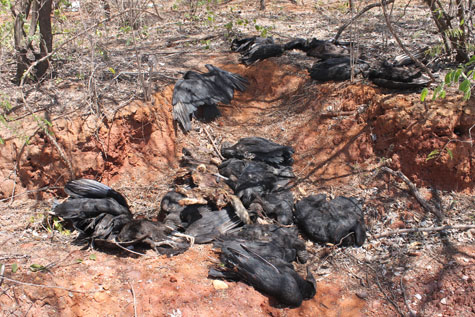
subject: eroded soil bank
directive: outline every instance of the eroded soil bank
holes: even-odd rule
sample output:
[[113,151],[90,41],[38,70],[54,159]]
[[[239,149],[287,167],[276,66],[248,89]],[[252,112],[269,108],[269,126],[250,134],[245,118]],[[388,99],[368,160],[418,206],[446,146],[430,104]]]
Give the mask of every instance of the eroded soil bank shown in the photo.
[[[246,136],[262,136],[295,147],[295,170],[299,180],[294,190],[297,197],[319,192],[360,196],[367,200],[367,219],[370,235],[388,228],[404,228],[430,221],[412,197],[389,184],[389,178],[378,176],[374,169],[384,161],[395,169],[400,169],[420,187],[434,186],[440,190],[470,193],[474,188],[474,156],[467,130],[475,120],[475,105],[473,99],[468,104],[455,98],[425,105],[419,102],[417,94],[393,94],[364,84],[334,83],[320,84],[310,81],[306,71],[271,59],[249,67],[228,63],[219,66],[246,76],[251,82],[249,90],[236,96],[231,105],[221,107],[222,117],[210,124],[194,123],[195,129],[186,135],[178,130],[171,117],[172,85],[154,95],[151,103],[134,102],[116,111],[113,116],[99,121],[94,116],[56,121],[52,131],[71,163],[75,177],[97,178],[126,194],[137,214],[150,217],[158,216],[160,198],[169,188],[177,170],[182,147],[186,147],[197,157],[206,161],[217,156],[204,127],[215,142],[234,141]],[[195,246],[184,254],[173,258],[157,257],[150,251],[145,258],[122,252],[84,251],[70,244],[72,237],[46,231],[42,215],[52,206],[50,198],[63,196],[61,187],[70,177],[67,165],[45,135],[36,134],[25,149],[14,138],[0,148],[1,198],[23,193],[38,202],[16,200],[9,207],[12,213],[2,213],[1,251],[18,250],[7,259],[7,264],[16,263],[20,269],[13,274],[8,266],[5,276],[27,283],[55,285],[54,289],[8,283],[0,297],[1,309],[6,315],[51,316],[136,315],[173,316],[323,316],[394,315],[395,309],[382,293],[402,305],[402,294],[391,293],[397,283],[404,283],[410,309],[432,314],[467,316],[472,315],[474,251],[470,231],[454,235],[455,243],[448,248],[434,247],[431,251],[421,250],[423,244],[433,244],[428,235],[409,243],[400,239],[370,239],[362,248],[336,249],[307,243],[312,256],[310,265],[317,278],[317,295],[297,309],[280,308],[270,299],[242,283],[227,282],[227,289],[216,289],[207,275],[208,267],[219,261],[210,246]],[[472,202],[453,196],[453,217],[464,212]],[[378,278],[366,265],[376,263],[389,266]],[[32,273],[28,267],[33,264],[50,265],[48,270]],[[444,148],[439,157],[427,161],[430,151]],[[10,175],[18,157],[17,180]],[[430,192],[423,191],[426,198],[431,198]],[[34,191],[49,186],[49,191]]]

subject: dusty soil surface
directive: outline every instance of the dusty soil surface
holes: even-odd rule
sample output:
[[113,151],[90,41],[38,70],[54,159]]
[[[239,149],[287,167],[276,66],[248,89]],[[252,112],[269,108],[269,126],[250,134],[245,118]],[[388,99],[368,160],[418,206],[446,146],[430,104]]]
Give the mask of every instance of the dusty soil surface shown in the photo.
[[[170,8],[171,4],[160,3],[160,25],[171,25],[170,35],[158,28],[154,37],[143,38],[139,48],[149,54],[158,51],[158,69],[162,77],[153,79],[151,102],[141,101],[137,77],[111,81],[104,64],[102,82],[97,77],[97,95],[101,102],[93,103],[87,83],[67,77],[69,67],[57,65],[62,81],[51,79],[43,84],[43,91],[28,93],[27,98],[39,113],[48,102],[46,97],[51,90],[60,101],[48,107],[53,123],[51,130],[64,153],[63,158],[46,134],[37,132],[31,121],[17,121],[24,134],[32,136],[27,147],[12,129],[1,131],[6,143],[0,146],[0,264],[5,264],[4,280],[0,284],[0,310],[4,316],[390,316],[398,315],[443,316],[474,316],[475,263],[474,230],[452,230],[442,233],[433,231],[380,237],[388,231],[407,228],[474,224],[475,155],[469,128],[475,123],[475,100],[463,101],[455,95],[441,101],[421,103],[418,92],[404,94],[379,89],[362,80],[339,83],[316,83],[310,79],[307,68],[314,60],[295,51],[247,67],[239,64],[237,55],[230,52],[221,26],[232,18],[237,32],[251,32],[254,25],[267,26],[275,37],[285,39],[291,36],[329,38],[336,30],[332,16],[345,20],[345,10],[338,1],[318,5],[309,1],[297,6],[287,1],[268,1],[266,12],[258,13],[254,3],[232,1],[225,5],[212,7],[216,25],[193,23],[184,17],[182,26],[172,22],[188,11]],[[272,300],[243,283],[228,282],[223,286],[207,278],[208,267],[220,263],[210,245],[196,245],[184,254],[171,258],[156,256],[151,250],[140,256],[118,250],[83,250],[71,243],[75,236],[54,225],[47,213],[55,199],[63,199],[62,185],[72,177],[65,161],[70,162],[74,176],[98,179],[126,195],[135,215],[155,218],[160,214],[160,198],[170,189],[177,171],[182,148],[186,147],[199,159],[208,162],[217,155],[212,143],[233,142],[245,136],[262,136],[295,148],[295,170],[297,178],[293,191],[297,198],[316,193],[356,196],[365,200],[365,218],[368,228],[368,241],[360,248],[341,248],[307,243],[311,257],[309,265],[317,280],[317,295],[297,309],[281,308]],[[193,122],[195,129],[184,136],[171,118],[173,83],[183,69],[202,69],[207,62],[247,77],[251,84],[246,92],[237,94],[231,105],[219,107],[223,115],[212,123]],[[109,64],[118,72],[137,71],[133,48],[127,48],[121,37],[102,39],[111,45]],[[442,224],[420,206],[403,182],[379,171],[382,164],[401,171],[418,186],[423,197],[446,215]],[[361,46],[370,50],[387,39],[380,38],[381,17],[376,12],[360,25]],[[407,18],[403,25],[406,29],[417,28],[416,21]],[[211,10],[200,9],[195,15],[205,20]],[[427,157],[435,148],[442,151],[436,158],[427,161]],[[202,43],[205,33],[215,37],[210,44]],[[236,24],[238,18],[247,18],[251,26]],[[408,12],[418,12],[418,3],[407,7]],[[430,23],[420,18],[417,23]]]

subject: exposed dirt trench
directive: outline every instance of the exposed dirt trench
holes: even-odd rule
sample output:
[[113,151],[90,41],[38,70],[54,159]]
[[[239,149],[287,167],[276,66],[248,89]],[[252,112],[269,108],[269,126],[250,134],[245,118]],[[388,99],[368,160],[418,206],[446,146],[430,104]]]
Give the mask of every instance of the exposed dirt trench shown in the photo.
[[[211,125],[215,138],[236,142],[240,137],[258,135],[293,146],[296,151],[296,170],[300,177],[319,183],[348,182],[348,178],[366,169],[380,159],[392,159],[391,166],[402,171],[420,186],[434,186],[439,189],[470,192],[474,190],[475,162],[468,129],[475,121],[475,100],[466,103],[454,98],[432,103],[426,108],[418,99],[417,94],[384,94],[378,89],[361,84],[335,83],[318,84],[310,81],[306,71],[264,60],[254,66],[226,65],[222,67],[246,76],[252,82],[246,93],[238,94],[231,105],[221,107],[223,116]],[[183,146],[188,147],[200,137],[193,132],[184,137],[171,118],[171,99],[173,87],[167,87],[164,91],[154,94],[152,103],[144,104],[138,101],[116,111],[112,118],[100,121],[94,116],[72,120],[57,120],[52,130],[72,163],[76,177],[95,177],[113,184],[124,179],[146,185],[164,174],[169,175],[177,165],[177,160]],[[61,185],[69,178],[66,166],[44,135],[38,134],[33,138],[21,157],[18,173],[20,181],[17,191],[32,190],[46,186]],[[13,187],[13,176],[8,177],[21,147],[21,141],[13,139],[1,148],[0,172],[5,180],[0,185],[0,197],[8,197]],[[427,160],[428,155],[434,150],[443,150],[436,159]]]
[[[230,106],[221,106],[222,116],[211,124],[193,123],[206,127],[216,141],[234,141],[247,136],[262,136],[296,148],[294,171],[303,182],[299,185],[300,195],[339,185],[371,185],[367,179],[382,159],[390,161],[389,166],[401,170],[419,186],[434,186],[442,190],[474,192],[475,160],[472,148],[466,131],[475,121],[475,100],[465,103],[455,98],[425,105],[419,102],[417,94],[390,94],[365,84],[336,83],[319,84],[311,81],[306,71],[287,65],[281,65],[272,59],[248,67],[234,64],[218,65],[246,76],[252,84],[246,93],[238,93]],[[230,283],[226,290],[216,290],[206,277],[208,268],[216,259],[209,246],[197,246],[184,254],[173,258],[153,257],[138,258],[121,254],[96,253],[97,259],[91,259],[89,251],[42,239],[21,244],[20,248],[31,251],[31,261],[44,262],[58,261],[60,265],[54,269],[54,274],[21,271],[26,282],[59,286],[84,292],[80,293],[58,289],[39,289],[25,286],[18,303],[32,301],[31,313],[35,315],[88,316],[100,315],[131,316],[136,309],[139,315],[172,316],[255,316],[266,314],[277,316],[363,316],[368,303],[338,279],[338,275],[319,281],[317,295],[297,309],[279,309],[266,297],[243,283]],[[171,116],[171,99],[173,86],[154,94],[152,103],[134,102],[116,111],[113,117],[100,121],[94,116],[56,121],[52,130],[71,161],[76,177],[96,178],[116,188],[140,188],[158,184],[165,192],[177,169],[181,150],[185,146],[198,157],[209,158],[216,155],[204,132],[195,130],[186,135],[178,130]],[[19,141],[11,140],[0,149],[0,174],[4,180],[0,185],[0,198],[9,198],[14,188],[17,194],[47,186],[60,187],[69,179],[69,172],[55,149],[44,135],[36,135],[25,149],[20,161],[17,182],[10,174],[21,147]],[[42,199],[61,194],[61,189],[28,193],[33,198]],[[445,147],[451,151],[451,156],[445,149],[437,159],[427,160],[429,152]],[[5,311],[19,307],[5,296],[0,296]],[[155,200],[152,209],[141,213],[154,216],[160,202]]]

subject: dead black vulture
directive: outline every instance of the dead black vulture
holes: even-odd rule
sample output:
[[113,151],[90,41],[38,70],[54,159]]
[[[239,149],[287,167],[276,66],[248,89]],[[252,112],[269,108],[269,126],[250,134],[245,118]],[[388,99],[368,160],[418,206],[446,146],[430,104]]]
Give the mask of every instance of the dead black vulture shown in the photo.
[[88,241],[92,244],[95,239],[112,239],[119,233],[123,226],[132,219],[132,214],[129,209],[125,198],[119,193],[107,186],[94,180],[86,179],[81,179],[68,182],[65,187],[65,191],[71,196],[66,201],[54,207],[53,212],[56,215],[66,220],[70,220],[75,228],[80,232],[76,242],[84,242]]
[[161,206],[161,213],[159,219],[163,219],[163,222],[168,226],[174,229],[178,229],[180,228],[185,229],[190,224],[196,220],[201,218],[200,212],[204,212],[212,210],[205,204],[195,204],[187,205],[182,202],[186,199],[186,196],[173,190],[166,194],[162,199]]
[[266,59],[272,57],[281,56],[284,50],[282,46],[275,43],[272,37],[249,37],[251,38],[237,39],[233,40],[231,47],[233,51],[241,53],[241,62],[247,65],[250,65],[258,61]]
[[201,218],[191,223],[186,229],[185,234],[195,237],[195,242],[199,244],[212,242],[217,237],[233,229],[242,223],[241,222],[234,212],[225,209],[218,211],[206,211],[200,213]]
[[107,198],[109,197],[115,200],[121,205],[128,209],[129,207],[126,200],[124,196],[108,186],[94,180],[90,179],[80,179],[78,180],[69,181],[65,186],[64,190],[70,197],[75,198]]
[[132,220],[125,224],[118,235],[116,241],[118,243],[125,246],[130,245],[136,245],[140,243],[146,244],[160,254],[175,255],[185,252],[189,247],[193,245],[194,241],[193,237],[181,233],[169,227],[162,223],[143,219],[139,220]]
[[319,40],[315,38],[309,39],[298,38],[290,41],[284,45],[284,50],[290,50],[295,49],[300,50],[306,52],[308,56],[315,57],[320,59],[324,59],[342,57],[349,57],[350,53],[348,47],[350,43],[335,43],[330,41],[324,40]]
[[230,159],[222,163],[219,167],[220,174],[228,178],[227,183],[234,191],[234,192],[241,200],[245,207],[249,207],[253,200],[258,196],[262,197],[271,192],[281,190],[287,186],[294,176],[290,166],[275,167],[259,161],[244,161],[236,159]]
[[203,107],[204,112],[211,109],[214,114],[219,111],[216,107],[217,103],[229,104],[234,96],[234,90],[244,91],[248,85],[248,80],[237,74],[226,71],[212,65],[207,64],[208,73],[199,73],[192,71],[186,72],[183,78],[178,80],[174,88],[172,103],[173,105],[173,119],[179,121],[185,131],[191,130],[191,117],[199,107]]
[[294,151],[291,147],[278,144],[264,138],[257,137],[241,138],[237,143],[231,146],[222,145],[221,154],[228,159],[219,166],[219,172],[227,178],[226,182],[234,191],[235,195],[239,197],[245,207],[249,208],[251,219],[255,219],[259,216],[267,216],[275,219],[282,224],[292,224],[293,199],[292,194],[286,189],[290,182],[295,176],[291,166],[293,162],[292,156]]
[[366,238],[366,230],[364,222],[362,209],[359,202],[354,198],[349,198],[341,196],[337,197],[331,201],[327,201],[325,193],[306,197],[300,200],[296,205],[295,216],[299,227],[313,240],[320,243],[325,243],[329,242],[333,244],[352,245],[362,246]]
[[307,278],[303,279],[293,268],[292,265],[285,261],[276,259],[272,263],[248,248],[245,244],[241,244],[239,248],[229,247],[226,246],[221,248],[221,260],[226,266],[227,270],[222,270],[210,269],[209,276],[213,278],[223,278],[237,280],[242,280],[251,285],[260,291],[275,298],[281,304],[286,306],[295,307],[300,306],[303,300],[310,299],[314,297],[316,293],[316,287],[315,280],[307,267]]
[[185,200],[186,196],[175,191],[170,191],[162,198],[161,211],[167,213],[164,220],[165,225],[174,229],[182,229],[186,234],[195,238],[195,242],[199,244],[206,243],[213,241],[215,237],[225,233],[242,223],[239,218],[230,206],[218,211],[212,211],[211,207],[207,205],[201,204],[184,205],[179,202]]
[[221,236],[215,241],[214,246],[219,248],[230,247],[239,248],[239,244],[244,244],[260,256],[272,262],[276,258],[290,263],[297,260],[302,263],[307,263],[308,255],[304,241],[298,237],[298,232],[296,227],[284,227],[272,224],[265,225],[255,224],[249,224],[235,229]]
[[274,165],[292,165],[293,161],[292,157],[294,150],[292,147],[278,144],[262,137],[249,137],[245,138],[242,138],[235,144],[231,146],[223,146],[220,153],[226,158],[235,158],[262,161]]
[[412,89],[419,89],[429,85],[431,79],[421,73],[421,71],[414,65],[404,66],[396,66],[386,62],[384,62],[379,65],[372,68],[368,73],[368,77],[372,82],[381,87],[393,89],[405,90]]
[[249,211],[251,214],[260,212],[264,214],[264,216],[274,219],[279,223],[283,225],[289,225],[293,224],[293,219],[294,199],[291,190],[283,189],[264,194],[263,196],[255,196],[255,198],[252,202],[249,207]]
[[339,45],[335,44],[329,41],[312,39],[309,44],[306,52],[308,56],[315,57],[321,59],[335,58],[342,57],[349,57],[350,53],[349,48]]
[[305,39],[301,38],[296,38],[284,44],[284,49],[287,50],[291,50],[295,49],[300,50],[306,52],[310,49],[309,45],[309,41]]
[[[321,61],[315,63],[310,70],[310,75],[313,79],[324,82],[327,81],[342,81],[350,79],[351,75],[351,65],[349,57],[340,57],[336,58],[331,58]],[[354,65],[354,74],[356,75],[365,71],[369,69],[369,65],[361,60],[357,60]]]
[[247,51],[250,50],[253,45],[266,45],[275,44],[274,39],[271,37],[265,37],[253,36],[255,37],[251,37],[240,39],[234,39],[231,44],[231,49],[232,51],[242,53]]
[[277,44],[261,44],[257,45],[254,45],[247,51],[242,54],[241,60],[244,64],[249,65],[262,60],[273,57],[277,57],[282,55],[284,50],[281,45]]

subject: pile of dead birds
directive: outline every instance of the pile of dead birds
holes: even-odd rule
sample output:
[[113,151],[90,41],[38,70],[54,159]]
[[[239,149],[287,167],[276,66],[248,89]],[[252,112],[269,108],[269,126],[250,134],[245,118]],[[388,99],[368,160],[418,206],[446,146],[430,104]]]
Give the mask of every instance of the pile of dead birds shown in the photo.
[[189,151],[185,150],[182,162],[183,168],[179,169],[172,189],[162,199],[158,220],[135,219],[124,196],[109,187],[94,180],[81,179],[68,182],[64,189],[70,198],[53,207],[53,214],[70,222],[79,234],[74,242],[92,247],[103,247],[118,246],[128,250],[132,247],[150,247],[160,254],[175,255],[184,252],[195,243],[213,243],[223,265],[210,269],[209,277],[244,281],[258,290],[274,298],[283,305],[291,307],[299,306],[303,300],[312,298],[316,292],[315,280],[307,266],[307,275],[304,279],[294,269],[293,262],[307,263],[308,257],[305,241],[301,236],[314,242],[362,246],[366,234],[361,203],[355,198],[337,197],[329,202],[323,194],[306,197],[295,203],[291,188],[295,178],[292,168],[294,149],[288,146],[281,145],[260,137],[241,138],[235,145],[224,144],[220,152],[225,159],[219,166],[197,162]]
[[[427,86],[431,80],[419,70],[411,58],[406,55],[397,56],[392,60],[379,60],[369,61],[363,56],[350,53],[353,43],[349,42],[337,42],[325,40],[319,40],[315,38],[307,39],[300,38],[294,39],[284,44],[278,44],[272,37],[264,38],[255,36],[241,39],[234,39],[231,45],[231,50],[241,54],[241,62],[247,65],[272,57],[281,56],[285,51],[296,50],[302,51],[308,56],[315,57],[317,60],[309,70],[311,78],[320,81],[340,81],[349,80],[353,76],[361,74],[380,87],[402,90],[417,89]],[[425,58],[424,49],[412,54],[424,62],[429,63]]]

